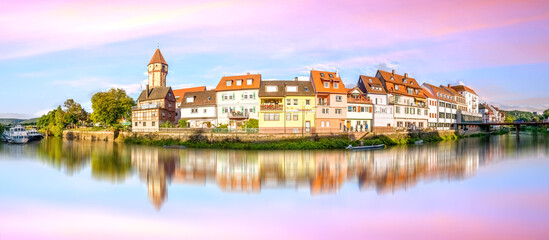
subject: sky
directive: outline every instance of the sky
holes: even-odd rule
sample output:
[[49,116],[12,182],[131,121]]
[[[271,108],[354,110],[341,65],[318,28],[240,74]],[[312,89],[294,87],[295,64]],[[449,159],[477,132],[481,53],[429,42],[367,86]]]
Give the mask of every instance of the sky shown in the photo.
[[481,100],[508,110],[542,111],[549,108],[549,8],[547,0],[537,0],[387,1],[383,0],[365,1],[352,0],[328,1],[299,0],[253,1],[244,0],[162,1],[121,0],[117,1],[43,1],[18,1],[0,0],[0,80],[0,117],[30,118],[40,116],[71,98],[91,110],[90,98],[94,93],[116,87],[125,89],[135,99],[146,81],[146,67],[158,45],[169,65],[167,84],[175,89],[203,85],[214,88],[223,75],[261,73],[263,79],[292,79],[297,76],[308,76],[311,69],[333,71],[338,71],[347,87],[356,84],[359,75],[374,75],[378,69],[388,70],[395,69],[398,74],[408,73],[421,83],[426,82],[437,85],[462,83],[473,88],[480,96]]

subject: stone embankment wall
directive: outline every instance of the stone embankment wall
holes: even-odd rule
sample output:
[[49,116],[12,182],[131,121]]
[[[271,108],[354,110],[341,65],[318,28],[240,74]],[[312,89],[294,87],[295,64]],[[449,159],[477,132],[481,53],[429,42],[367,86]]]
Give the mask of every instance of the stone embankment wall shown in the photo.
[[[205,140],[206,141],[234,141],[236,140],[244,142],[262,142],[308,138],[337,137],[350,137],[353,141],[357,138],[371,138],[382,135],[394,139],[398,139],[414,137],[419,138],[444,137],[457,134],[454,130],[423,132],[397,132],[369,133],[365,135],[361,133],[325,134],[272,134],[256,133],[252,134],[240,133],[203,133],[195,131],[167,132],[143,133],[104,131],[89,131],[67,130],[63,132],[63,138],[71,140],[113,141],[124,141],[124,138],[133,137],[144,137],[152,139],[176,139],[184,141],[192,140],[197,141]],[[459,132],[460,135],[465,136],[478,132],[467,131],[469,132]]]

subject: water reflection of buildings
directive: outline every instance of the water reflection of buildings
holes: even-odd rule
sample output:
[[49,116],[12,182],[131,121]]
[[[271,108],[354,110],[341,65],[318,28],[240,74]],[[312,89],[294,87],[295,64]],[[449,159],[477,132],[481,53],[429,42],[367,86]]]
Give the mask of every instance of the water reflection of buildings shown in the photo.
[[141,180],[147,183],[149,198],[156,208],[160,208],[167,196],[167,183],[198,185],[215,184],[223,191],[249,193],[258,193],[263,189],[277,188],[308,189],[313,195],[334,193],[338,191],[345,182],[357,181],[360,190],[375,189],[379,194],[409,189],[421,181],[464,179],[475,174],[479,164],[481,151],[470,151],[470,145],[453,143],[428,146],[394,148],[378,151],[249,151],[227,150],[204,150],[190,149],[182,150],[155,148],[136,146],[132,147],[132,163],[137,170]]

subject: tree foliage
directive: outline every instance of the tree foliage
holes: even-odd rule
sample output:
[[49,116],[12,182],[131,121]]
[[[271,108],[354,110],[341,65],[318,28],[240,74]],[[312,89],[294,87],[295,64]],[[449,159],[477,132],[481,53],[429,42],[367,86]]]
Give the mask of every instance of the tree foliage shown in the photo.
[[250,119],[246,122],[246,128],[259,128],[259,120],[257,119],[252,119],[254,118]]
[[520,121],[529,122],[538,121],[540,120],[539,116],[531,112],[521,111],[505,111],[505,122],[509,122]]
[[549,109],[545,110],[543,113],[543,117],[546,119],[548,119],[549,117]]
[[167,121],[159,126],[162,128],[175,128],[175,126],[171,121]]
[[123,89],[116,88],[112,88],[108,91],[104,92],[99,92],[93,95],[91,100],[92,104],[93,113],[91,114],[91,118],[94,123],[98,123],[103,124],[108,126],[112,126],[121,120],[125,120],[130,121],[131,114],[131,110],[132,106],[135,106],[135,101],[130,97],[126,93]]
[[185,119],[180,119],[178,122],[180,128],[187,128],[187,120]]
[[49,134],[57,136],[61,136],[64,128],[70,125],[74,126],[75,124],[84,123],[87,121],[87,112],[82,108],[80,104],[76,102],[72,99],[67,99],[64,104],[65,110],[60,106],[44,115],[38,118],[36,125],[38,129],[45,130]]
[[76,102],[72,99],[67,99],[64,103],[65,121],[67,125],[71,125],[73,126],[77,125],[81,126],[85,124],[88,118],[88,113],[84,110],[80,104]]

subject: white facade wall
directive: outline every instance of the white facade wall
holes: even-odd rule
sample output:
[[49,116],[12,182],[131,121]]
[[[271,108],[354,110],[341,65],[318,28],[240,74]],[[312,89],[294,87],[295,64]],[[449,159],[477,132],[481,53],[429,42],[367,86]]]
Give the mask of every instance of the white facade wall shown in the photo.
[[188,123],[190,128],[202,128],[207,121],[216,126],[218,125],[217,120],[217,110],[216,106],[196,106],[194,107],[186,107],[180,109],[180,113],[181,119],[186,119]]
[[371,99],[374,106],[373,109],[373,121],[372,125],[375,127],[394,127],[393,120],[394,117],[393,112],[393,106],[388,105],[388,99],[386,94],[376,94],[370,93],[366,95]]
[[[348,103],[347,112],[347,120],[350,124],[350,129],[348,130],[355,131],[371,131],[372,127],[373,111],[373,105],[369,104],[353,103]],[[360,109],[364,109],[364,112],[360,112]],[[358,110],[355,113],[354,109]],[[372,112],[369,110],[372,109]]]
[[[229,122],[228,113],[232,108],[237,112],[247,112],[250,119],[259,119],[260,101],[257,89],[245,89],[247,90],[226,91],[216,92],[217,112],[217,124],[226,124]],[[229,96],[226,99],[225,96]]]
[[416,127],[424,128],[428,128],[428,108],[414,105],[415,99],[411,97],[400,95],[397,102],[396,97],[398,96],[393,96],[394,100],[394,105],[392,105],[394,108],[394,118],[393,122],[394,126],[403,128],[407,128],[407,124],[411,124]]

